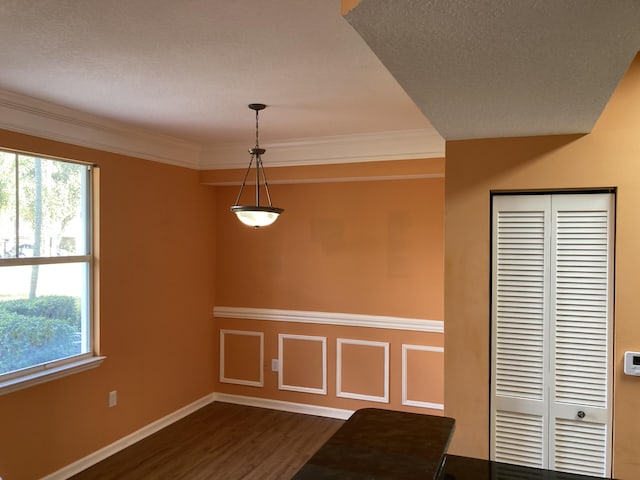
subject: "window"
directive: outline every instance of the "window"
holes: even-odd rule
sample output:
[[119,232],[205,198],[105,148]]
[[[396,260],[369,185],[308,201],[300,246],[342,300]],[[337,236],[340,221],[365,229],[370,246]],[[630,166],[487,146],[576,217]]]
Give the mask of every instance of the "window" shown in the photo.
[[94,354],[91,292],[92,276],[92,166],[15,152],[0,150],[0,394],[97,365]]

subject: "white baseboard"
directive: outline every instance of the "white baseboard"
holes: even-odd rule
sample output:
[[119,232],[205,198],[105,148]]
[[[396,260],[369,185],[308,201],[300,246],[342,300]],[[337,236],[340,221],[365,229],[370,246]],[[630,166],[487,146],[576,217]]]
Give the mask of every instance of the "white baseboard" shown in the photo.
[[214,400],[214,394],[210,394],[164,417],[159,419],[103,448],[90,454],[83,458],[57,471],[42,478],[41,480],[64,480],[90,467],[129,446],[151,435],[188,415],[209,404]]
[[64,480],[88,468],[133,444],[149,436],[209,404],[214,401],[237,404],[311,415],[342,419],[348,419],[354,411],[319,406],[252,397],[219,393],[212,393],[136,431],[109,445],[100,449],[65,467],[42,478],[41,480]]
[[354,412],[354,411],[307,404],[303,404],[276,400],[220,393],[213,393],[213,401],[224,402],[257,407],[318,416],[347,420]]

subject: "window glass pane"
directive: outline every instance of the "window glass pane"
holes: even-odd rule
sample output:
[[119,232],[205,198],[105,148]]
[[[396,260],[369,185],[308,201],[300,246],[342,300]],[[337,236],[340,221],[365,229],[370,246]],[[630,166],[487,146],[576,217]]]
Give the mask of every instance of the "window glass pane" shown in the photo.
[[84,262],[59,264],[11,266],[0,268],[0,375],[90,351],[90,336],[88,308],[88,264]]
[[5,378],[17,378],[43,368],[43,364],[53,364],[80,355],[91,354],[93,348],[90,300],[91,250],[91,221],[90,214],[91,186],[89,166],[17,153],[0,151],[0,381]]
[[15,252],[16,244],[16,189],[15,180],[16,154],[8,152],[4,152],[0,151],[0,253],[0,258],[11,256],[11,251]]
[[9,253],[15,257],[45,257],[87,254],[86,230],[87,212],[86,202],[87,166],[42,158],[18,155],[18,215],[19,219],[17,243]]

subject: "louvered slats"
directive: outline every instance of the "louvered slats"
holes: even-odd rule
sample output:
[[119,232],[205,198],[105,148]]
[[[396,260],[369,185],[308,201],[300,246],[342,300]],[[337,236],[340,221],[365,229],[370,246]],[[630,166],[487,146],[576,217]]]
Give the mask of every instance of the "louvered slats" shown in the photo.
[[607,211],[560,211],[556,215],[556,251],[555,262],[556,276],[555,329],[555,398],[557,402],[607,408],[607,384],[608,340],[607,336],[608,322],[607,318],[608,272],[608,226],[609,220]]
[[603,454],[607,447],[607,425],[566,419],[556,419],[555,440],[555,454],[554,469],[570,473],[598,476],[606,476],[606,458]]
[[[611,283],[613,197],[609,194],[593,195],[568,195],[494,196],[492,331],[493,359],[492,460],[526,466],[549,468],[562,472],[599,476],[610,475],[609,455],[610,429],[609,398]],[[503,478],[510,478],[506,469]]]
[[539,400],[543,399],[543,378],[544,306],[544,212],[523,212],[501,211],[498,216],[497,235],[497,250],[498,260],[496,298],[497,325],[496,334],[496,393],[503,396]]
[[495,417],[496,426],[495,443],[495,461],[533,467],[542,467],[544,441],[543,436],[543,418],[540,416],[510,412],[498,411]]

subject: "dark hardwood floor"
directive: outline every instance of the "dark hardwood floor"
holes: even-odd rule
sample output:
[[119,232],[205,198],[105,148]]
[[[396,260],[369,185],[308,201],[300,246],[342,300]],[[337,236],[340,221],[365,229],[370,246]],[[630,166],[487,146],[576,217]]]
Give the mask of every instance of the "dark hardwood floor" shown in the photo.
[[219,479],[230,480],[240,479],[253,480],[288,480],[342,424],[342,420],[215,402],[70,478],[74,480],[160,480],[164,479],[203,480]]
[[[344,422],[340,420],[218,402],[214,402],[179,421],[127,448],[74,476],[70,480],[280,480],[289,480]],[[599,480],[592,477],[555,472],[450,455],[445,462],[444,480]],[[383,475],[384,480],[392,480]]]

